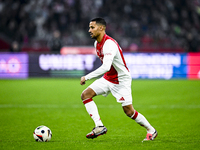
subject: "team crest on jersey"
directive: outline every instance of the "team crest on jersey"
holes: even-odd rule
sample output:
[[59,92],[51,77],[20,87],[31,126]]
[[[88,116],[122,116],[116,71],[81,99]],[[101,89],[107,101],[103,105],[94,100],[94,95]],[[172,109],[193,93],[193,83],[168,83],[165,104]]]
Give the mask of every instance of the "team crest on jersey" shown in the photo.
[[104,55],[101,53],[101,49],[98,49],[96,48],[97,55],[102,62],[103,60]]

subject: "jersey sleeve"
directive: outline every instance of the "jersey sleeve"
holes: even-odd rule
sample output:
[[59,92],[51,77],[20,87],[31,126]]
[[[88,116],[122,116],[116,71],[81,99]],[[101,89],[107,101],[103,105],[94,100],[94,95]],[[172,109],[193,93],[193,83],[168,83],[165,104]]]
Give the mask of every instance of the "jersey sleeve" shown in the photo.
[[116,54],[118,48],[116,44],[111,40],[107,40],[104,44],[103,48],[103,52],[104,56],[102,62],[103,62],[101,66],[92,72],[86,75],[85,78],[87,80],[97,77],[101,75],[102,75],[110,70],[113,60]]

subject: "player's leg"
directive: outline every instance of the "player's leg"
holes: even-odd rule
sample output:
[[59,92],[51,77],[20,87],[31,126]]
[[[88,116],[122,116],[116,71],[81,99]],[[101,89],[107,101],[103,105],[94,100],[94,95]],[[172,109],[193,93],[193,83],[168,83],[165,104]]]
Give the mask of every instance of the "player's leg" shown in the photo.
[[134,120],[140,125],[147,129],[147,133],[148,137],[150,133],[152,136],[152,138],[149,138],[148,139],[152,140],[156,137],[157,133],[156,131],[150,124],[145,117],[134,109],[132,103],[131,85],[131,81],[127,81],[117,85],[111,86],[112,87],[111,92],[115,98],[116,98],[117,102],[121,103],[124,111],[126,115]]
[[140,125],[146,128],[148,132],[153,132],[154,130],[154,129],[147,120],[144,116],[135,110],[134,109],[131,103],[130,105],[124,106],[122,106],[124,111],[126,115],[134,120]]
[[81,97],[82,100],[89,115],[90,115],[94,122],[96,127],[99,126],[103,126],[103,124],[100,118],[97,107],[95,103],[92,98],[95,96],[96,96],[96,94],[92,89],[88,87],[89,88],[87,88],[82,92]]
[[106,85],[102,79],[99,79],[94,82],[87,88],[83,91],[81,95],[81,99],[82,99],[87,111],[93,120],[95,124],[95,128],[89,133],[85,136],[88,138],[92,138],[92,139],[104,134],[107,132],[107,129],[103,124],[100,118],[97,107],[95,103],[92,98],[97,95],[107,94],[106,91],[105,93]]
[[156,139],[157,133],[157,132],[150,124],[144,116],[138,112],[133,108],[132,104],[129,105],[123,106],[122,106],[124,111],[126,115],[134,120],[140,125],[146,128],[147,130],[147,135],[145,139],[143,140],[154,140],[155,137]]

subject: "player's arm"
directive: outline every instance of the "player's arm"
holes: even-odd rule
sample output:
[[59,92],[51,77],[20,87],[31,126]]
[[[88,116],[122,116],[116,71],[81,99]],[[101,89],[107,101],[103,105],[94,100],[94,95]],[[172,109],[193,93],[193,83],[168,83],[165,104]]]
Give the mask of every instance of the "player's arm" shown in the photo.
[[115,56],[117,48],[116,44],[113,41],[109,40],[104,44],[103,50],[104,56],[103,60],[103,64],[98,68],[92,72],[88,74],[85,76],[81,77],[81,81],[80,83],[81,85],[85,84],[85,81],[99,76],[102,75],[110,70],[114,56]]
[[80,84],[83,85],[85,84],[85,81],[99,76],[109,71],[112,63],[112,60],[108,58],[108,59],[104,57],[103,64],[97,69],[94,71],[85,76],[81,77],[81,79]]
[[85,81],[85,76],[82,76],[81,79],[80,84],[83,85],[84,85],[86,80]]
[[112,64],[112,60],[109,58],[105,58],[105,57],[104,55],[103,64],[101,66],[92,72],[85,76],[85,80],[88,80],[99,76],[102,75],[110,70]]

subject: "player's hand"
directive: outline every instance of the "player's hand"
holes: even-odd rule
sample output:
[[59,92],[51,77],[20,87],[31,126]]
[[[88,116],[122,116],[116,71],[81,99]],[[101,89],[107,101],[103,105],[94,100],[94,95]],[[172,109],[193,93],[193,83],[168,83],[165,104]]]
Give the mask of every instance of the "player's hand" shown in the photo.
[[85,76],[81,77],[81,79],[80,84],[83,85],[84,85],[86,80],[85,81]]

